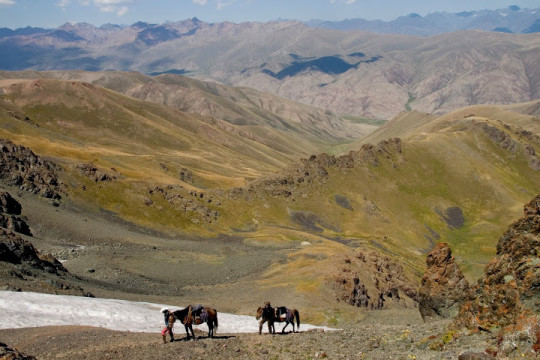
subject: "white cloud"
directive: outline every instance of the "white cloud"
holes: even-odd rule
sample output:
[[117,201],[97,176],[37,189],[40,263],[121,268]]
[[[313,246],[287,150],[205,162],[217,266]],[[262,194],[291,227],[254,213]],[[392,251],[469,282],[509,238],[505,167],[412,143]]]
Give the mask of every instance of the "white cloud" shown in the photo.
[[129,8],[126,6],[121,6],[123,7],[119,7],[116,12],[118,16],[122,16],[126,14],[128,12]]
[[193,2],[194,3],[200,5],[205,5],[207,4],[207,0],[192,0]]
[[66,7],[70,4],[71,0],[59,0],[55,5],[64,9]]
[[0,0],[0,5],[14,5],[15,3],[15,1],[11,0]]
[[353,4],[357,2],[357,0],[348,0],[344,3],[347,5]]
[[93,0],[94,4],[100,11],[105,12],[110,12],[115,13],[119,16],[123,16],[129,11],[129,7],[126,5],[133,3],[133,0]]
[[217,0],[217,10],[220,10],[225,7],[231,5],[235,3],[235,1],[229,1]]

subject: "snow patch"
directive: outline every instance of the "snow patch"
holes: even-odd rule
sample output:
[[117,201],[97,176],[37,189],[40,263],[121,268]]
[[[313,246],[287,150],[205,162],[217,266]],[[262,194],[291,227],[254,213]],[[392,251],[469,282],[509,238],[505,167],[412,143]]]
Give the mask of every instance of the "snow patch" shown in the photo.
[[[107,299],[25,292],[0,291],[0,313],[2,317],[0,324],[0,329],[22,328],[48,326],[74,325],[100,327],[113,330],[137,332],[159,332],[164,326],[164,320],[160,310],[165,306],[172,311],[184,308],[180,306],[142,302],[135,302],[113,299]],[[258,323],[254,316],[220,313],[218,308],[219,332],[224,333],[258,333]],[[301,330],[322,329],[326,331],[335,329],[307,324],[301,324]],[[202,325],[201,330],[206,331],[206,325]]]

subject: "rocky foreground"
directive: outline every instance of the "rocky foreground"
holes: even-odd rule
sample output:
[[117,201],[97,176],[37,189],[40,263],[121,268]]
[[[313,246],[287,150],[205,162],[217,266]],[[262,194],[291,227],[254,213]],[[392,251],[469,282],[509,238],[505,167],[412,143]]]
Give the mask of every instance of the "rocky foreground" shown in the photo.
[[[0,330],[0,339],[27,356],[33,356],[37,359],[189,359],[362,359],[493,359],[491,343],[496,342],[496,335],[486,332],[466,334],[458,334],[454,332],[441,332],[449,322],[439,321],[417,325],[392,325],[371,324],[361,325],[354,329],[335,331],[312,331],[271,335],[265,332],[261,335],[255,334],[223,334],[218,332],[215,339],[206,338],[206,326],[199,326],[198,341],[186,341],[182,328],[177,326],[178,338],[175,342],[162,344],[160,334],[117,332],[98,328],[80,327],[55,327],[9,330]],[[514,359],[534,358],[534,353],[515,353],[506,359]],[[0,347],[0,359],[24,359],[24,357],[4,357]]]

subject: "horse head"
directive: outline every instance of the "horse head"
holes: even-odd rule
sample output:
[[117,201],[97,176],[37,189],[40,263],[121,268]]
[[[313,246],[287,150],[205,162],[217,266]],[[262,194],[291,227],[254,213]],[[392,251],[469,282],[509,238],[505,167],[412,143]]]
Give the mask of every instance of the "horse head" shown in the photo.
[[256,315],[256,319],[259,320],[263,314],[263,308],[261,307],[260,306],[257,310]]

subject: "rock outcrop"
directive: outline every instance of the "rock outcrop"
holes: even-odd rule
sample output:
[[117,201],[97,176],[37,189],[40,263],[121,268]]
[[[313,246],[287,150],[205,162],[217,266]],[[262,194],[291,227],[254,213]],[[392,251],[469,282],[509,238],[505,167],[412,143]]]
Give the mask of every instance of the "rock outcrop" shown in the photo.
[[411,308],[416,306],[416,298],[417,294],[413,282],[408,279],[402,267],[394,260],[375,251],[359,251],[354,257],[345,256],[337,260],[339,273],[334,277],[332,285],[338,301],[347,303],[353,306],[374,310],[393,308]]
[[57,259],[49,255],[42,255],[33,245],[16,234],[6,229],[0,228],[0,262],[5,262],[18,265],[19,264],[27,264],[36,269],[43,270],[50,273],[56,274],[59,272],[65,272],[67,271]]
[[37,359],[33,356],[28,356],[23,354],[16,349],[13,348],[5,344],[0,342],[0,359],[3,360],[33,360]]
[[523,217],[512,224],[499,240],[497,247],[497,254],[488,264],[481,279],[473,286],[468,299],[462,306],[453,324],[457,328],[479,329],[489,331],[493,329],[501,329],[498,338],[498,349],[501,354],[507,356],[514,354],[537,354],[540,350],[540,202],[540,194],[525,206]]
[[[234,199],[241,197],[248,201],[258,197],[268,196],[285,198],[289,201],[308,197],[312,194],[314,186],[327,183],[331,172],[347,173],[358,166],[368,166],[377,167],[384,161],[391,163],[393,167],[397,167],[405,161],[402,152],[402,143],[400,138],[393,138],[378,143],[377,145],[365,144],[357,151],[351,151],[347,154],[339,156],[330,155],[325,153],[304,158],[278,173],[273,175],[259,178],[243,188],[235,188],[229,191],[229,197]],[[351,207],[350,202],[346,206]]]
[[427,268],[422,278],[421,286],[418,292],[418,300],[420,312],[424,321],[433,320],[441,318],[450,318],[456,316],[461,305],[467,298],[470,287],[459,266],[455,261],[448,243],[438,243],[428,255],[426,260]]
[[91,179],[95,182],[108,181],[116,180],[116,176],[101,170],[96,167],[91,163],[85,163],[83,164],[78,164],[77,169],[84,175]]
[[470,297],[461,308],[455,323],[471,328],[480,327],[488,329],[494,326],[501,326],[514,325],[519,318],[540,314],[540,194],[524,207],[524,216],[512,224],[499,240],[497,247],[497,254],[486,266],[483,277],[474,285]]
[[53,162],[45,160],[35,154],[29,149],[23,146],[15,145],[10,140],[0,139],[0,179],[8,185],[17,186],[22,190],[31,192],[35,194],[39,194],[44,197],[58,200],[61,199],[61,189],[57,174],[58,168]]
[[8,192],[0,192],[0,227],[1,227],[17,232],[27,235],[32,236],[31,231],[25,219],[16,215],[21,215],[21,211],[22,207]]

